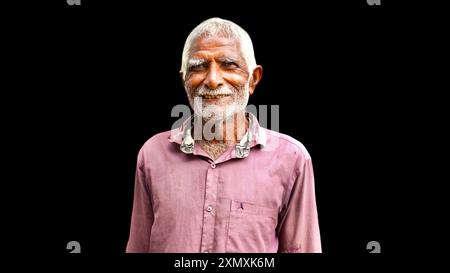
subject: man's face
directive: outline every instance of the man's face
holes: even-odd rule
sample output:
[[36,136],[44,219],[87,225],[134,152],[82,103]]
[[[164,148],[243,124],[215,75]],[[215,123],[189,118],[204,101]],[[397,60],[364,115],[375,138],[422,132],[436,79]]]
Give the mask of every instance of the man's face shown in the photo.
[[248,102],[249,95],[253,92],[253,88],[249,88],[250,79],[246,63],[241,53],[239,42],[234,39],[215,37],[210,37],[206,38],[199,38],[193,43],[189,57],[185,79],[185,86],[190,104],[196,114],[201,116],[206,119],[214,118],[220,120],[228,117],[233,114],[244,110]]

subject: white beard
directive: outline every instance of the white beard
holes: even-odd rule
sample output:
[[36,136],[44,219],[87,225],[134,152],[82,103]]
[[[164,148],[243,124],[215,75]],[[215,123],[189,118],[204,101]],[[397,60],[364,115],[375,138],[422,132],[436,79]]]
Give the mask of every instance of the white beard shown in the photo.
[[[230,104],[221,106],[214,104],[205,104],[202,98],[199,94],[203,94],[202,90],[196,91],[194,97],[189,96],[189,92],[187,92],[189,101],[191,106],[194,110],[195,114],[205,120],[225,120],[231,117],[235,114],[244,111],[248,103],[249,99],[249,88],[251,76],[242,89],[234,91],[227,87],[222,87],[221,90],[223,93],[230,94],[234,95],[234,100]],[[211,90],[212,95],[213,93],[221,93],[217,90]]]

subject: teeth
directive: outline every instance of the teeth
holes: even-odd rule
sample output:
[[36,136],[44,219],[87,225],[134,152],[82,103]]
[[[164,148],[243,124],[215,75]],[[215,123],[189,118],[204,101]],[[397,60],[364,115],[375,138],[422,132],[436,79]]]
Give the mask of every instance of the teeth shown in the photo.
[[228,95],[203,95],[203,98],[208,99],[221,98],[226,96]]

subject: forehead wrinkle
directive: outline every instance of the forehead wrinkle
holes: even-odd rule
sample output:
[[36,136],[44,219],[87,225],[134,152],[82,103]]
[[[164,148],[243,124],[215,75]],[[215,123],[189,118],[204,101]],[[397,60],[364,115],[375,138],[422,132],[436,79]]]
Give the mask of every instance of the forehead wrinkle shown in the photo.
[[212,49],[224,47],[234,48],[236,50],[240,50],[240,42],[235,39],[215,36],[216,37],[200,37],[193,41],[192,45],[191,50],[194,49],[201,50],[206,48],[207,49]]
[[190,64],[190,60],[200,60],[204,62],[210,61],[213,60],[221,62],[226,61],[231,61],[240,63],[244,63],[244,59],[243,58],[239,53],[239,52],[232,51],[224,52],[215,52],[197,51],[199,52],[194,52],[188,62],[188,64]]
[[209,59],[217,56],[209,56],[218,54],[224,56],[222,55],[226,55],[230,56],[235,59],[244,59],[241,51],[240,44],[237,40],[232,39],[217,37],[211,37],[207,38],[198,38],[193,44],[190,51],[191,52],[190,56],[206,57]]

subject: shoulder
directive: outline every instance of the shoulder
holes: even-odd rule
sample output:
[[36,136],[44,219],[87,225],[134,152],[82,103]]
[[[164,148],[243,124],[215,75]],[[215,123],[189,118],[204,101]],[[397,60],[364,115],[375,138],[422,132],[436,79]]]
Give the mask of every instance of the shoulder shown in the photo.
[[142,146],[141,150],[145,150],[150,149],[156,146],[160,145],[164,145],[170,142],[169,139],[171,135],[172,130],[168,130],[170,131],[166,131],[158,133],[149,138]]
[[154,135],[147,140],[142,146],[139,151],[138,156],[138,162],[142,164],[144,161],[152,156],[162,153],[166,150],[171,146],[170,138],[172,130],[168,130],[170,131],[161,132]]
[[311,156],[305,146],[298,140],[288,135],[279,132],[264,128],[262,128],[266,134],[267,138],[266,143],[266,147],[263,148],[266,149],[289,155],[296,159],[300,158],[302,160],[311,160]]

